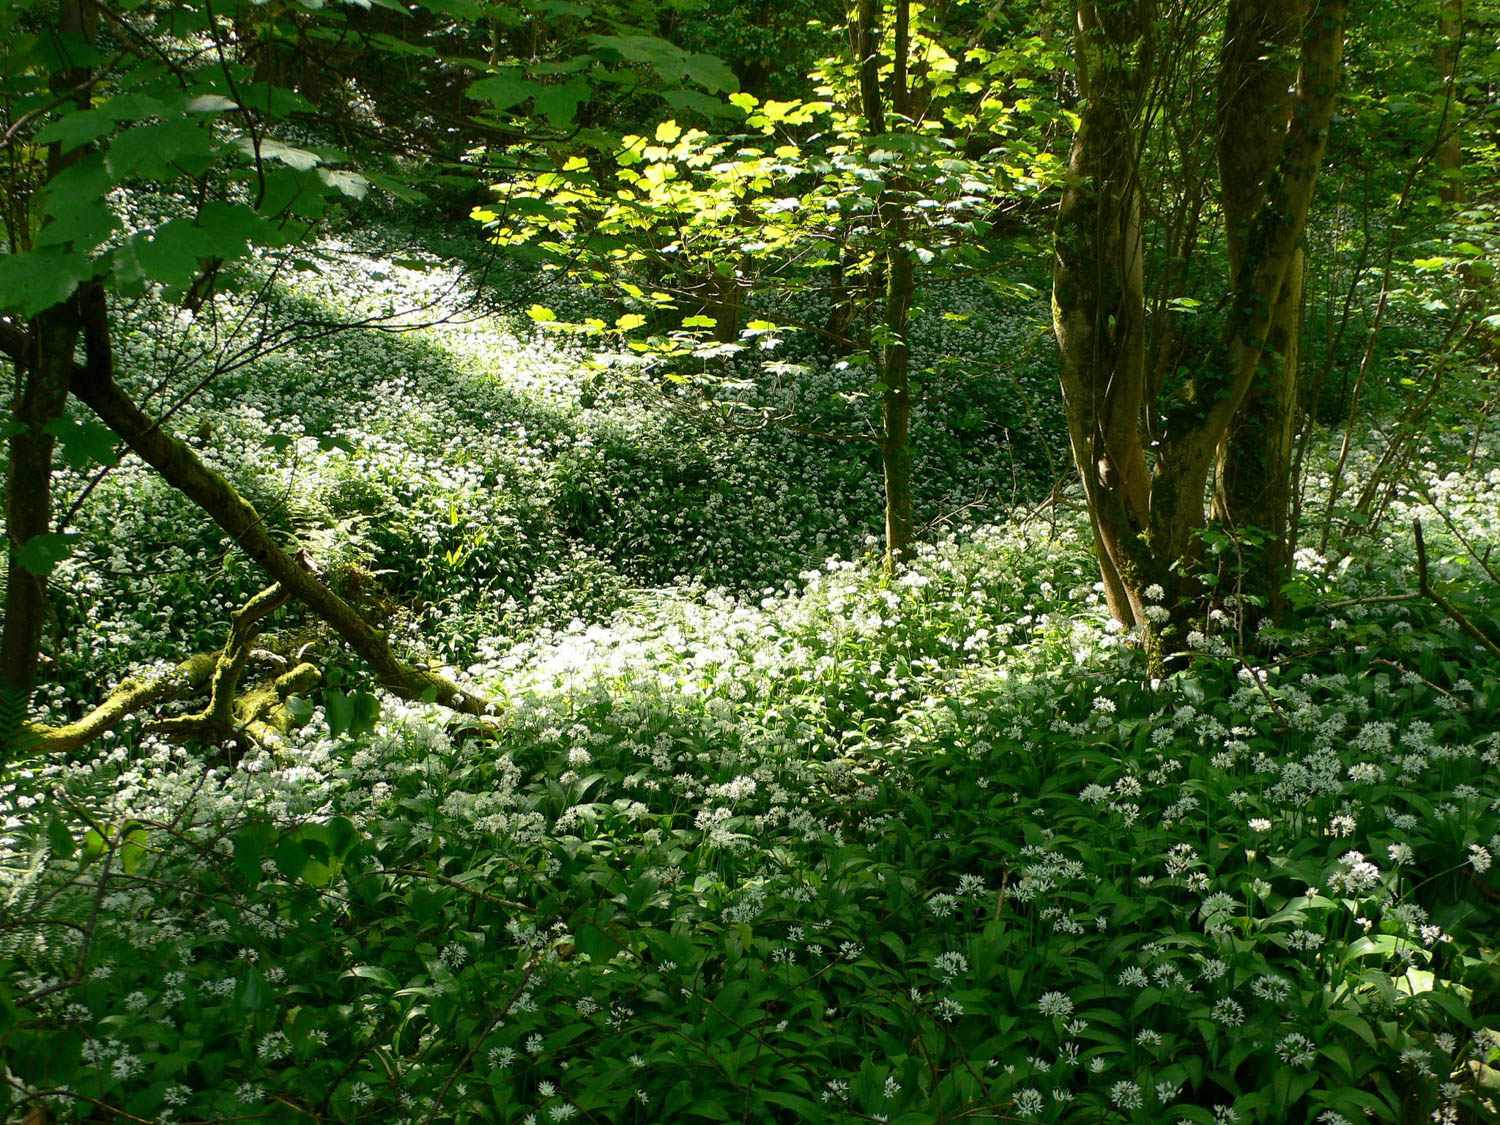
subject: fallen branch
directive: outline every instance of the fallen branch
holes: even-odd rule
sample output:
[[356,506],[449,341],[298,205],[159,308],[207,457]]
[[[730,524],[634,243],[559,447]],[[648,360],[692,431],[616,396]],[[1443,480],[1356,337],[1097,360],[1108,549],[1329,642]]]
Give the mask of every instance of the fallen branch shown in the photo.
[[[252,646],[265,619],[289,600],[289,594],[277,581],[250,599],[232,618],[230,635],[219,655],[210,680],[210,697],[203,710],[193,714],[160,720],[149,725],[149,729],[180,738],[189,737],[216,743],[234,742],[246,751],[253,739],[236,707],[236,697],[241,677],[253,651]],[[313,684],[319,678],[314,670]]]
[[494,712],[494,703],[434,671],[407,666],[394,656],[385,633],[374,628],[353,608],[273,540],[258,512],[221,476],[205,464],[190,447],[170,435],[138,407],[128,394],[111,379],[109,362],[97,363],[92,338],[90,363],[73,371],[72,390],[139,457],[158,471],[167,482],[190,498],[287,592],[323,619],[372,667],[381,686],[404,699],[435,702],[478,718]]
[[117,727],[134,714],[154,704],[180,699],[200,689],[210,680],[219,661],[219,653],[200,653],[190,657],[166,673],[145,679],[129,679],[121,683],[105,701],[81,718],[71,723],[55,727],[34,723],[22,723],[16,749],[23,753],[63,754],[79,749]]
[[1484,648],[1495,659],[1500,660],[1500,645],[1490,638],[1471,621],[1458,607],[1432,587],[1429,580],[1426,550],[1420,518],[1413,521],[1417,556],[1419,593],[1432,602],[1462,630]]

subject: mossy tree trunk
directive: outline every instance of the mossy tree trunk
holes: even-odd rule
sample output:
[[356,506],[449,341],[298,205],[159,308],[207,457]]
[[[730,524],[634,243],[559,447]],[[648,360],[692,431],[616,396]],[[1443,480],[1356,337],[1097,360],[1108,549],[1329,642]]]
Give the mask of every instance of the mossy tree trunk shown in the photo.
[[[33,317],[14,361],[15,377],[9,444],[9,469],[6,484],[7,569],[4,626],[0,634],[0,714],[24,716],[36,684],[42,632],[48,614],[46,577],[25,565],[23,551],[31,541],[52,531],[52,470],[56,439],[48,427],[64,414],[80,328],[77,301],[71,298]],[[89,108],[88,69],[64,58],[50,84],[57,94],[76,91],[71,98],[81,110]],[[86,44],[85,6],[78,0],[64,0],[57,11],[54,33],[60,43]],[[51,179],[84,156],[82,148],[66,154],[56,141],[47,150],[47,179]],[[30,232],[12,231],[12,237]]]
[[1457,72],[1463,36],[1463,0],[1439,0],[1439,35],[1436,53],[1438,71],[1445,87],[1443,129],[1436,152],[1436,163],[1441,180],[1439,184],[1439,196],[1445,203],[1456,204],[1464,202],[1465,196],[1461,175],[1462,163],[1462,130],[1458,119],[1462,108],[1457,95]]
[[[911,308],[915,291],[915,268],[907,242],[909,234],[904,210],[909,186],[901,175],[893,175],[881,190],[877,205],[884,247],[882,266],[886,286],[878,331],[873,342],[881,418],[878,440],[883,470],[885,502],[885,569],[892,572],[909,554],[915,537],[912,490],[913,452],[911,440],[912,392],[908,336]],[[861,0],[859,38],[862,111],[869,137],[885,136],[891,126],[899,129],[908,120],[910,92],[909,64],[911,3],[907,0],[897,0],[892,38],[892,76],[890,100],[893,121],[888,122],[880,84],[880,4],[875,0]]]
[[289,594],[315,612],[371,666],[383,688],[412,700],[427,697],[454,709],[478,716],[490,711],[489,701],[462,688],[437,673],[404,665],[393,655],[386,637],[330,588],[302,560],[295,558],[273,539],[258,512],[223,478],[206,465],[193,450],[146,415],[113,379],[103,293],[97,285],[90,290],[84,318],[89,362],[73,371],[72,390],[142,460],[154,467],[167,482],[190,498]]
[[[1213,512],[1234,543],[1219,567],[1221,588],[1240,594],[1242,620],[1249,631],[1263,618],[1279,619],[1293,549],[1288,537],[1292,494],[1292,455],[1295,436],[1305,254],[1296,249],[1272,311],[1263,358],[1218,451]],[[1301,24],[1305,13],[1302,0],[1230,0],[1220,69],[1218,157],[1231,289],[1238,290],[1255,217],[1268,203],[1267,193],[1292,122]]]
[[[1268,490],[1249,486],[1252,460],[1289,473],[1290,440],[1275,441],[1292,409],[1283,382],[1267,377],[1268,359],[1295,353],[1295,342],[1276,336],[1300,307],[1301,243],[1334,105],[1342,50],[1346,0],[1231,0],[1222,74],[1228,75],[1219,123],[1228,144],[1236,138],[1261,142],[1233,175],[1221,165],[1221,191],[1234,242],[1229,311],[1213,360],[1193,376],[1177,401],[1161,406],[1164,436],[1149,448],[1143,435],[1149,395],[1144,353],[1140,162],[1147,103],[1153,92],[1153,61],[1184,45],[1161,42],[1149,0],[1080,1],[1077,8],[1078,61],[1082,102],[1054,244],[1054,327],[1059,347],[1061,381],[1074,457],[1083,482],[1108,602],[1117,620],[1142,627],[1155,662],[1180,647],[1204,600],[1199,580],[1209,478],[1217,463],[1227,463],[1230,503],[1249,490],[1256,504],[1269,507]],[[1276,551],[1289,554],[1283,512]],[[1286,40],[1285,51],[1265,52],[1267,40]],[[1262,393],[1251,394],[1258,375],[1265,377]]]
[[1060,359],[1060,379],[1072,453],[1083,484],[1106,595],[1112,614],[1128,627],[1145,623],[1144,589],[1156,580],[1152,552],[1145,548],[1152,492],[1140,425],[1145,395],[1145,300],[1140,191],[1138,126],[1148,75],[1144,61],[1151,5],[1140,0],[1124,4],[1078,4],[1077,58],[1082,99],[1055,236],[1053,318]]

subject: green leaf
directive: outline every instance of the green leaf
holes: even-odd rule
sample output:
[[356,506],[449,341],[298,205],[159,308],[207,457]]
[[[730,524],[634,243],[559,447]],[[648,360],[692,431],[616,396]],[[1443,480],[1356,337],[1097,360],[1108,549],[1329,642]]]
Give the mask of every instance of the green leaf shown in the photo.
[[137,126],[120,134],[113,139],[105,155],[107,169],[116,180],[143,178],[167,181],[183,176],[197,176],[208,170],[214,159],[216,145],[207,125],[182,118],[163,123]]
[[428,198],[423,192],[402,181],[367,170],[363,172],[365,179],[373,186],[387,193],[404,202],[422,202]]
[[337,737],[350,729],[354,718],[354,700],[341,690],[334,689],[325,692],[325,712],[331,736]]
[[[277,161],[297,171],[308,171],[320,165],[323,161],[318,154],[309,150],[291,146],[271,138],[262,137],[259,144],[259,151],[262,159]],[[257,147],[249,137],[239,139],[238,145],[242,151],[253,158]]]
[[105,241],[120,225],[120,221],[103,198],[71,199],[58,208],[53,218],[42,227],[35,242],[37,250],[71,244],[73,249],[81,254],[92,250]]
[[296,880],[302,875],[309,862],[309,856],[301,841],[293,836],[288,836],[279,841],[275,849],[274,860],[277,871],[289,880]]
[[473,100],[486,102],[499,110],[507,110],[541,92],[543,86],[516,69],[491,75],[470,84],[467,94]]
[[683,71],[687,78],[712,92],[735,91],[738,87],[738,81],[732,69],[724,62],[715,56],[704,54],[690,54],[683,60]]
[[544,86],[539,89],[534,98],[534,105],[537,111],[546,116],[552,125],[560,127],[571,124],[575,118],[578,105],[586,99],[589,93],[589,83],[584,79],[575,77],[564,83]]
[[27,319],[63,301],[74,292],[79,283],[94,275],[95,266],[91,259],[81,254],[57,251],[50,249],[0,256],[0,310],[15,312]]
[[114,130],[117,121],[102,108],[76,111],[54,119],[36,135],[36,140],[41,143],[58,143],[61,152],[65,153],[108,134]]
[[14,560],[26,570],[41,577],[48,577],[58,564],[71,554],[74,543],[81,539],[79,533],[47,533],[33,537],[15,550]]
[[55,436],[58,440],[64,460],[74,469],[82,470],[94,463],[112,467],[120,463],[115,451],[115,435],[106,427],[92,420],[78,421],[65,416],[52,420],[43,427],[44,431]]
[[122,871],[128,876],[136,873],[146,853],[147,832],[144,828],[136,827],[126,832],[119,851]]
[[363,200],[371,183],[362,175],[351,171],[320,168],[317,174],[323,183],[341,194],[356,200]]
[[47,837],[53,853],[65,859],[73,854],[77,846],[72,834],[67,825],[58,815],[54,814],[49,818],[47,826]]
[[88,863],[101,857],[106,849],[106,842],[102,834],[97,829],[91,828],[84,833],[84,861]]
[[393,990],[399,986],[398,980],[390,970],[381,966],[371,965],[359,965],[349,970],[344,976],[371,980],[376,983]]
[[263,877],[261,866],[267,834],[265,825],[253,825],[236,833],[233,843],[233,860],[236,868],[247,882],[253,886],[259,883]]
[[539,304],[533,304],[527,310],[527,316],[538,323],[556,322],[557,318],[553,310]]
[[240,108],[238,104],[229,98],[219,94],[203,94],[190,99],[184,108],[190,113],[216,113],[230,111]]
[[355,736],[366,734],[373,730],[378,722],[381,711],[379,699],[371,693],[362,691],[354,694],[352,710],[349,726],[349,733]]

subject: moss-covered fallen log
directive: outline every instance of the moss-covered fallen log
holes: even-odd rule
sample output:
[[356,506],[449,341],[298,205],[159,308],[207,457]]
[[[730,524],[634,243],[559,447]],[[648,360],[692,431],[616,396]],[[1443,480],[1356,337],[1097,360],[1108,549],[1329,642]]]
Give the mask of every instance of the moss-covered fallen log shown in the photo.
[[75,368],[72,392],[143,460],[157,470],[167,482],[189,497],[287,592],[318,615],[368,663],[382,687],[405,699],[433,701],[466,714],[482,717],[493,712],[494,703],[437,672],[404,664],[393,653],[386,637],[314,574],[304,561],[292,556],[272,538],[258,512],[221,476],[203,462],[189,446],[173,437],[139,408],[108,374],[109,363],[96,363],[92,354],[88,366]]
[[161,675],[129,679],[121,683],[107,699],[78,720],[59,726],[23,722],[16,737],[18,745],[14,749],[22,755],[66,753],[79,749],[102,736],[145,708],[187,697],[208,684],[219,662],[220,653],[200,653],[192,656]]

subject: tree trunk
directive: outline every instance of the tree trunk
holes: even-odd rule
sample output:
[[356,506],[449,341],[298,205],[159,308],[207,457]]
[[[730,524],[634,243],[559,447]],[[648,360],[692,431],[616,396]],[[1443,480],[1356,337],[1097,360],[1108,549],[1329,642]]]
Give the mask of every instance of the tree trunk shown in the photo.
[[[1314,0],[1306,17],[1291,24],[1302,32],[1295,94],[1289,100],[1274,68],[1286,65],[1264,40],[1288,21],[1289,0],[1246,0],[1232,5],[1224,71],[1240,75],[1226,96],[1226,147],[1267,122],[1281,121],[1280,134],[1243,158],[1238,150],[1223,154],[1229,161],[1253,160],[1244,171],[1221,170],[1232,244],[1231,306],[1215,361],[1198,373],[1164,417],[1163,436],[1148,453],[1142,437],[1147,390],[1144,350],[1139,128],[1154,80],[1147,67],[1158,50],[1150,0],[1106,4],[1080,0],[1077,11],[1081,112],[1054,241],[1054,328],[1059,347],[1061,380],[1073,454],[1083,482],[1109,606],[1121,623],[1142,626],[1154,670],[1185,641],[1189,626],[1203,607],[1198,583],[1208,477],[1233,426],[1263,413],[1279,433],[1293,405],[1284,392],[1257,394],[1250,414],[1240,416],[1271,348],[1294,355],[1295,340],[1277,338],[1278,324],[1289,327],[1299,306],[1301,239],[1327,136],[1338,81],[1346,0]],[[1244,449],[1266,457],[1266,425],[1252,443],[1247,422]],[[1248,480],[1248,472],[1230,468],[1232,482]]]
[[11,420],[18,429],[10,438],[10,461],[6,500],[6,522],[8,533],[8,563],[3,634],[0,638],[0,690],[7,713],[14,709],[23,719],[36,683],[40,640],[47,613],[46,578],[24,567],[19,553],[33,538],[51,532],[51,487],[55,438],[45,427],[61,417],[67,400],[69,372],[73,369],[78,330],[76,303],[71,299],[38,315],[31,324],[31,354],[25,362],[17,364],[17,392]]
[[[11,422],[17,430],[10,437],[10,466],[6,485],[7,569],[4,628],[0,636],[0,718],[16,713],[18,722],[24,719],[36,682],[42,629],[48,613],[45,577],[29,570],[19,562],[19,553],[33,538],[50,532],[52,463],[56,438],[45,429],[64,414],[80,325],[77,300],[72,297],[32,318],[27,354],[16,361],[16,385]],[[55,41],[86,45],[88,28],[82,0],[62,0],[51,35]],[[89,107],[88,70],[65,56],[49,82],[54,92],[78,91],[70,97],[81,110]],[[66,153],[56,141],[47,150],[47,180],[51,180],[86,154],[85,146]],[[11,733],[0,728],[0,737]]]
[[1466,200],[1461,178],[1462,156],[1462,137],[1458,118],[1462,107],[1457,95],[1456,77],[1462,39],[1463,13],[1462,0],[1441,0],[1439,11],[1439,37],[1436,55],[1438,71],[1444,83],[1443,129],[1435,156],[1440,179],[1439,195],[1443,202],[1458,205]]
[[888,339],[883,351],[881,374],[885,388],[881,395],[882,429],[880,444],[884,474],[886,513],[886,541],[885,568],[891,572],[908,555],[914,538],[912,495],[912,450],[910,436],[911,392],[907,335],[909,311],[914,289],[914,272],[910,254],[897,243],[888,254],[888,295],[885,307],[884,326]]
[[160,472],[163,478],[194,501],[283,588],[325,620],[372,668],[382,686],[408,699],[430,698],[454,709],[479,717],[491,710],[491,702],[464,689],[434,672],[406,667],[392,654],[386,637],[271,538],[258,512],[224,479],[202,462],[189,446],[171,436],[143,412],[108,375],[107,330],[103,325],[103,294],[96,290],[97,306],[90,310],[89,363],[74,371],[72,391],[141,458]]
[[[915,290],[915,268],[907,243],[908,229],[904,211],[907,185],[898,172],[882,189],[877,205],[884,243],[885,298],[878,337],[875,341],[882,419],[879,441],[884,477],[885,503],[885,569],[892,572],[908,555],[915,535],[912,496],[911,397],[910,362],[908,338],[910,310]],[[875,0],[861,0],[859,42],[862,108],[869,137],[884,136],[888,127],[879,82],[880,4]],[[910,0],[897,0],[892,38],[893,74],[890,102],[899,129],[909,110]]]
[[[1235,541],[1236,551],[1220,561],[1220,590],[1239,592],[1242,620],[1249,632],[1265,616],[1278,621],[1282,608],[1282,589],[1290,567],[1293,545],[1288,540],[1301,323],[1303,253],[1297,249],[1274,308],[1263,361],[1218,451],[1213,513]],[[1220,71],[1218,116],[1220,181],[1232,290],[1243,284],[1242,269],[1255,217],[1267,204],[1267,193],[1291,123],[1298,37],[1305,15],[1303,0],[1230,0]]]
[[1145,330],[1137,119],[1144,93],[1144,73],[1138,58],[1147,31],[1150,5],[1144,2],[1105,7],[1084,1],[1078,5],[1079,79],[1084,97],[1070,155],[1069,176],[1060,207],[1055,238],[1053,301],[1054,330],[1059,347],[1061,387],[1074,459],[1083,484],[1111,614],[1128,626],[1146,623],[1143,589],[1156,579],[1144,536],[1148,529],[1150,486],[1140,427],[1144,393]]

